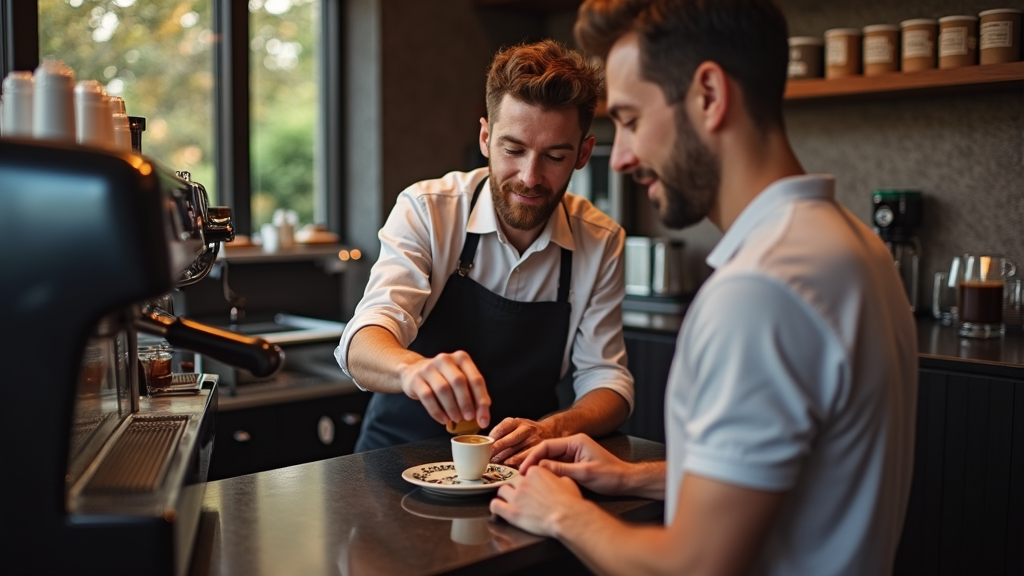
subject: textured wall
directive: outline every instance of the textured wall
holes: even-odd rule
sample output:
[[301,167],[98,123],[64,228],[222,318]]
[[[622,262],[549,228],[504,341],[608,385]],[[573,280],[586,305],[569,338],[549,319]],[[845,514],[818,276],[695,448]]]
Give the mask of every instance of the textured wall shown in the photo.
[[[1002,253],[1024,265],[1024,87],[989,90],[930,96],[873,96],[851,101],[787,102],[785,112],[787,127],[793,147],[807,171],[830,173],[837,177],[837,198],[864,222],[870,224],[872,190],[880,188],[921,189],[925,199],[923,222],[918,234],[923,247],[920,302],[930,306],[932,274],[947,267],[950,257],[970,250]],[[842,0],[781,0],[792,35],[820,36],[828,28],[899,22],[909,18],[969,14],[996,7],[1024,8],[1024,2],[930,1],[890,2]],[[687,240],[691,272],[698,276],[706,273],[701,261],[722,235],[707,222],[683,233],[663,230],[645,209],[646,199],[635,199],[651,233],[672,235]]]
[[[881,96],[849,102],[789,102],[786,107],[786,121],[795,150],[807,170],[836,174],[838,199],[865,222],[870,222],[870,192],[877,188],[913,188],[925,192],[925,213],[919,235],[923,246],[922,301],[929,303],[932,273],[945,267],[952,256],[967,251],[989,251],[1002,253],[1024,264],[1024,89],[1018,88],[934,96]],[[988,8],[1024,8],[1024,1],[947,1],[859,2],[850,0],[782,0],[792,35],[819,35],[831,27],[858,27],[878,23],[898,23],[903,19],[977,13]]]

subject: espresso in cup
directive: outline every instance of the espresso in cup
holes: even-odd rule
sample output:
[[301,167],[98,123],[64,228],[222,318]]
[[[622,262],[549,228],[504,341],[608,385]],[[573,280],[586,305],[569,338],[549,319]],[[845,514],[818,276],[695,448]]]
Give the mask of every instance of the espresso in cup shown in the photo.
[[487,468],[490,460],[494,439],[487,436],[473,434],[457,436],[451,439],[453,462],[458,476],[461,480],[472,481],[480,481]]

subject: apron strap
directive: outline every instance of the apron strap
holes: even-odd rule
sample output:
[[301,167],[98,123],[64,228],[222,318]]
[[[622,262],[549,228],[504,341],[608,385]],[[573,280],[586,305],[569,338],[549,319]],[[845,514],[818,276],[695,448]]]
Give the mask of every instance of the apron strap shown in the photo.
[[[568,302],[571,283],[572,261],[572,251],[563,247],[561,249],[559,282],[557,302]],[[458,275],[465,277],[473,267],[473,263],[480,236],[479,234],[467,232],[464,244],[457,266]],[[472,197],[470,207],[470,215],[475,205],[481,191],[489,177],[485,177],[477,186]],[[566,205],[562,201],[562,206],[571,230],[571,223]]]
[[[473,266],[475,255],[479,240],[479,234],[467,232],[463,249],[461,253],[457,265],[457,271],[459,275],[464,277],[468,275],[469,271]],[[474,207],[482,189],[489,177],[485,176],[477,186],[472,197],[470,207],[470,215]]]

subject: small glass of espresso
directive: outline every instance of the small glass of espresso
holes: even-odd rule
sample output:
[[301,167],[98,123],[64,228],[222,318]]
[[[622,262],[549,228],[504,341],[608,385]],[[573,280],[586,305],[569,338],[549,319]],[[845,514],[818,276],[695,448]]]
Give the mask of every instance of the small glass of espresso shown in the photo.
[[957,293],[959,320],[959,336],[984,339],[1001,337],[1006,333],[1003,315],[1004,301],[1004,292],[1007,280],[1016,275],[1016,265],[1005,257],[994,255],[965,254],[962,259],[963,272],[959,280]]

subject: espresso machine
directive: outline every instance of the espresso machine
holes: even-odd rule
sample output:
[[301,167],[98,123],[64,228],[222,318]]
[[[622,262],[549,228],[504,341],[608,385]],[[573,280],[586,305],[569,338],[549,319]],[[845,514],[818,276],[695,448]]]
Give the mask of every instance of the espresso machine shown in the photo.
[[874,224],[874,230],[885,243],[891,254],[907,295],[912,312],[917,312],[919,305],[919,267],[921,255],[921,245],[914,232],[921,221],[923,204],[921,191],[913,190],[875,190],[872,194],[872,220]]
[[139,154],[110,152],[77,146],[0,138],[0,353],[5,445],[2,481],[5,561],[2,572],[21,574],[185,574],[196,536],[213,440],[217,398],[216,378],[201,374],[173,374],[165,387],[148,394],[137,353],[139,333],[162,337],[173,346],[195,351],[259,374],[272,375],[283,363],[280,348],[262,339],[244,336],[173,316],[160,306],[169,291],[200,280],[212,268],[221,242],[234,237],[229,209],[209,206],[205,189]]

